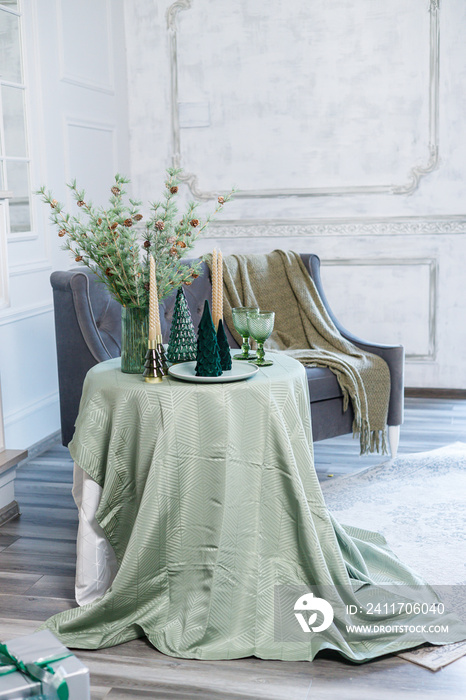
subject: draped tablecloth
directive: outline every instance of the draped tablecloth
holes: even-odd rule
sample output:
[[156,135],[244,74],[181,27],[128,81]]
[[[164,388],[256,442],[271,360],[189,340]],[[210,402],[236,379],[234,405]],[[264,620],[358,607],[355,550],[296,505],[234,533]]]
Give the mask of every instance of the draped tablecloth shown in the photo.
[[[466,627],[452,614],[400,612],[388,608],[374,620],[385,630],[348,632],[346,625],[374,622],[366,606],[375,590],[389,603],[416,599],[416,585],[424,601],[436,603],[436,594],[410,568],[399,561],[379,534],[337,523],[328,512],[314,468],[308,388],[304,366],[286,355],[274,354],[274,363],[242,383],[190,384],[168,377],[159,384],[146,384],[141,376],[122,374],[118,358],[94,366],[86,376],[75,435],[69,447],[73,459],[102,490],[91,509],[114,553],[101,563],[106,582],[99,581],[97,588],[111,584],[103,596],[86,605],[57,614],[44,623],[69,647],[96,648],[115,645],[144,635],[161,651],[172,656],[205,659],[226,659],[253,655],[263,658],[311,660],[321,648],[336,649],[346,657],[358,662],[427,642],[448,643],[466,638]],[[323,631],[304,633],[297,624],[292,607],[285,625],[296,625],[291,634],[277,625],[284,602],[310,589],[331,603],[334,621]],[[419,627],[441,622],[450,630],[441,637]],[[349,618],[349,605],[358,610]],[[75,496],[82,488],[76,479]]]

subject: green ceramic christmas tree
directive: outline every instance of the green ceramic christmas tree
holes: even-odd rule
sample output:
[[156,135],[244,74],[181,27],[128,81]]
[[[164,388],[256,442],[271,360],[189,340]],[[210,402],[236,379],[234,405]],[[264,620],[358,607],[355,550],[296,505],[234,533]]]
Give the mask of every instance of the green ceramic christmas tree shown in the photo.
[[219,348],[222,370],[225,371],[231,370],[232,366],[232,362],[229,344],[228,341],[223,324],[222,319],[220,319],[218,324],[217,333],[217,340]]
[[197,354],[197,344],[195,332],[190,311],[187,302],[183,288],[181,286],[177,292],[173,315],[167,352],[167,357],[169,361],[173,363],[191,361],[196,360]]
[[195,369],[196,376],[201,376],[214,377],[222,375],[222,369],[216,331],[213,322],[208,301],[206,299],[203,313],[198,330],[197,353],[197,363]]

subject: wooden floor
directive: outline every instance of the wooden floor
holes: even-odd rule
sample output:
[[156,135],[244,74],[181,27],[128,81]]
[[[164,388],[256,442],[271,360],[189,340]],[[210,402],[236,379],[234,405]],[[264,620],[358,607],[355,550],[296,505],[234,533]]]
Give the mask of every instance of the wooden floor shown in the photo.
[[[252,658],[231,661],[205,662],[176,659],[162,655],[142,639],[124,645],[95,652],[77,652],[77,656],[91,669],[92,699],[115,700],[165,698],[172,700],[195,698],[222,700],[263,698],[269,700],[389,700],[410,698],[462,700],[466,697],[466,657],[435,674],[396,657],[387,657],[361,665],[354,665],[329,652],[320,656],[312,663],[267,661]],[[7,639],[34,631],[38,624],[52,614],[75,606],[73,592],[77,518],[71,495],[72,465],[67,450],[57,445],[19,468],[16,493],[23,515],[0,528],[0,639]],[[432,449],[460,440],[466,442],[466,401],[408,399],[405,422],[402,432],[400,452],[417,452]],[[321,479],[335,478],[384,461],[379,457],[358,457],[358,442],[345,437],[315,444],[316,466]]]

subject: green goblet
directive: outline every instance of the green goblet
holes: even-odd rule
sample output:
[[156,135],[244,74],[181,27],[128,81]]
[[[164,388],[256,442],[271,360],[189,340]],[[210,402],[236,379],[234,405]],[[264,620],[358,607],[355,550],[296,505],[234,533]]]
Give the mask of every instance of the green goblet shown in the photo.
[[256,359],[256,355],[252,353],[249,343],[249,333],[247,316],[248,312],[257,312],[259,311],[258,307],[236,307],[232,309],[233,324],[236,330],[243,337],[242,353],[233,356],[233,359],[240,360],[249,360]]
[[257,343],[257,359],[251,363],[260,367],[269,366],[275,364],[270,360],[265,360],[264,358],[265,352],[263,346],[264,342],[269,338],[273,330],[274,324],[275,312],[271,311],[253,311],[247,313],[247,319],[249,334]]

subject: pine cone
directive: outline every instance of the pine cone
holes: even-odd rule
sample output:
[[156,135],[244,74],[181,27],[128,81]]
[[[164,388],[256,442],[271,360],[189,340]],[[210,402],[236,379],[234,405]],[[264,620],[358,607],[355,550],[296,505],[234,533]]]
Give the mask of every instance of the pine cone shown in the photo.
[[194,272],[191,275],[191,277],[195,279],[199,277],[199,274]]
[[111,224],[110,228],[111,230],[115,230],[117,228],[118,224],[117,222],[113,222],[115,223]]
[[75,257],[75,261],[78,262],[82,261],[83,257],[80,255],[79,255]]
[[225,200],[223,196],[219,196],[218,199],[218,203],[220,204],[224,204]]
[[136,214],[133,218],[135,219],[133,220],[140,222],[138,221],[142,220],[143,216],[141,214]]
[[80,207],[84,206],[85,204],[86,203],[82,200],[78,200],[80,201],[77,201],[77,206]]
[[115,196],[119,195],[121,191],[120,190],[117,186],[113,186],[111,189],[112,194],[116,195]]
[[148,248],[151,247],[151,244],[149,240],[145,240],[143,246],[144,244],[144,248]]
[[102,224],[102,220],[100,217],[97,221],[97,224],[100,225]]
[[150,289],[150,285],[147,281],[145,284],[144,282],[144,287],[146,291],[149,291]]
[[186,248],[186,243],[182,241],[177,241],[176,245],[182,248]]
[[124,221],[124,226],[127,227],[131,227],[133,224],[132,219],[129,218]]
[[170,192],[173,194],[176,194],[178,191],[178,186],[173,186],[170,188]]
[[155,224],[155,225],[158,230],[163,231],[165,227],[165,223],[161,220],[158,220]]
[[176,242],[176,237],[174,236],[170,236],[169,238],[168,236],[167,242],[171,245],[175,244]]
[[178,255],[177,251],[175,247],[171,247],[169,251],[169,254],[174,257]]
[[183,283],[188,286],[192,284],[192,281],[188,280],[187,280]]
[[61,229],[58,233],[58,236],[61,237],[65,236],[67,232],[66,231],[65,229]]
[[196,227],[199,225],[199,220],[197,219],[192,219],[190,222],[191,226],[195,228]]
[[110,277],[114,274],[112,270],[110,269],[112,268],[107,268],[105,272],[105,274],[109,277]]

